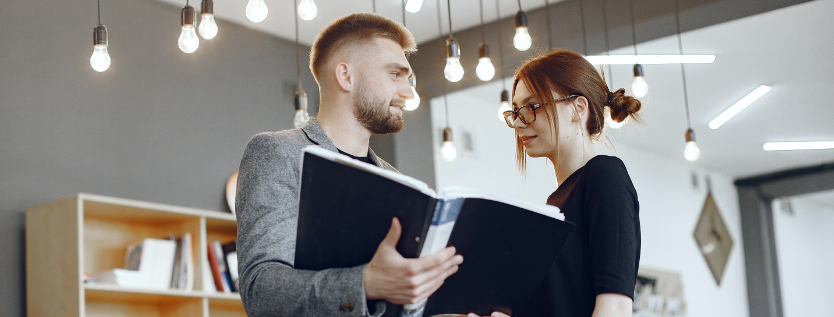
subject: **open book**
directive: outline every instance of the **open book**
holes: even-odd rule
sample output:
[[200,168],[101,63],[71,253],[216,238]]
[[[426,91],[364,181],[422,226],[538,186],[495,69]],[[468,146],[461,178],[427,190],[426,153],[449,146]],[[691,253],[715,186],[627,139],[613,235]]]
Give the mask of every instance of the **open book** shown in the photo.
[[419,180],[352,159],[346,156],[314,146],[308,146],[303,152],[299,201],[298,225],[294,266],[298,269],[317,270],[352,267],[368,263],[388,231],[393,217],[397,217],[402,225],[402,234],[396,250],[405,257],[414,258],[431,254],[451,245],[465,258],[458,272],[448,278],[440,289],[422,303],[404,307],[400,316],[432,316],[440,314],[465,314],[471,312],[486,316],[496,310],[511,314],[522,309],[539,285],[573,227],[556,207],[543,204],[534,204],[497,194],[461,187],[446,188],[437,193]]

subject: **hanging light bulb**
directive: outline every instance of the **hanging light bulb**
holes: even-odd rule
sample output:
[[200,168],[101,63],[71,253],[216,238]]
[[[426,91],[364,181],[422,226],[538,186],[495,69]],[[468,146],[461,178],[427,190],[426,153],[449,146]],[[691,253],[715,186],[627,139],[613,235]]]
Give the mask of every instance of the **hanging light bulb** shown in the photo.
[[312,20],[317,14],[317,7],[313,0],[301,0],[300,4],[298,5],[297,12],[300,18],[306,21]]
[[695,141],[694,132],[692,129],[688,129],[686,133],[686,143],[684,151],[684,156],[687,161],[694,162],[698,159],[700,155],[700,151]]
[[94,28],[94,51],[90,59],[90,63],[93,69],[98,72],[103,72],[110,68],[111,63],[111,59],[108,53],[107,46],[108,48],[108,40],[106,27],[100,24]]
[[529,49],[532,45],[532,39],[528,31],[527,21],[527,17],[526,13],[519,10],[515,18],[516,33],[513,39],[513,43],[514,47],[520,51],[525,51]]
[[501,123],[506,123],[505,117],[504,116],[504,112],[513,110],[512,109],[512,107],[509,101],[509,94],[507,90],[503,90],[501,93],[501,101],[498,110],[498,115],[499,121],[503,122]]
[[621,122],[618,122],[614,120],[611,114],[609,106],[604,108],[604,113],[605,125],[612,128],[613,129],[619,129],[624,126],[626,122],[628,119],[628,117]]
[[296,111],[293,123],[295,128],[300,128],[308,121],[310,117],[307,111],[307,96],[305,92],[300,89],[295,95],[295,107]]
[[452,140],[452,130],[448,127],[444,129],[443,136],[443,142],[440,150],[441,158],[446,161],[450,162],[454,161],[457,155],[457,151]]
[[406,4],[405,5],[405,10],[411,13],[415,13],[419,12],[423,4],[424,0],[407,0]]
[[200,35],[203,39],[210,40],[216,37],[218,31],[218,27],[215,21],[213,10],[213,0],[202,0],[201,7],[201,19],[198,30]]
[[257,23],[261,22],[267,17],[268,13],[268,9],[266,5],[263,0],[249,0],[249,1],[246,7],[246,15],[248,19],[252,22]]
[[451,82],[456,82],[460,81],[463,77],[464,73],[464,69],[460,63],[460,49],[458,43],[456,39],[451,38],[446,40],[446,65],[444,69],[444,75],[447,80]]
[[409,79],[409,81],[412,91],[414,98],[406,100],[404,110],[408,111],[412,111],[416,110],[419,106],[420,102],[420,97],[416,90],[416,79],[415,75],[412,75]]
[[632,91],[633,95],[637,98],[641,98],[646,96],[649,88],[644,76],[642,65],[638,64],[635,64],[633,69],[634,75],[634,79],[632,85]]
[[199,39],[197,36],[195,29],[195,21],[196,17],[193,7],[186,5],[181,12],[181,22],[182,30],[178,42],[179,49],[185,53],[192,53],[198,49],[199,45]]
[[479,47],[479,62],[476,68],[476,74],[479,79],[483,81],[489,81],[494,77],[495,73],[495,68],[490,59],[489,54],[489,48],[487,44],[481,43]]

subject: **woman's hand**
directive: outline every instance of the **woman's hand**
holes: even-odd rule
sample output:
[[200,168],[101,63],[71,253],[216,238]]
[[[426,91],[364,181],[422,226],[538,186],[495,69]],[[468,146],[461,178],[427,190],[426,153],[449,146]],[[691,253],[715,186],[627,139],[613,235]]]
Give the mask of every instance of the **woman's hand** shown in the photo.
[[592,317],[628,317],[632,316],[633,302],[629,296],[617,293],[604,293],[596,296],[595,308]]
[[[510,316],[500,312],[495,311],[497,312],[493,312],[490,316],[487,317],[510,317]],[[468,317],[482,317],[470,312],[467,316]],[[488,316],[483,316],[486,317]]]

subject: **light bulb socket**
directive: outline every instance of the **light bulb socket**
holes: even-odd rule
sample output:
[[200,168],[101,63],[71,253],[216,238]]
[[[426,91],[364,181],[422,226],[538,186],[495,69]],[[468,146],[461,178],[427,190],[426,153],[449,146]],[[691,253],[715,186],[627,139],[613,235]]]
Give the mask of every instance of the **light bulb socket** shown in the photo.
[[452,136],[452,132],[451,128],[448,127],[444,129],[443,134],[443,142],[452,142],[453,140]]
[[417,75],[413,74],[408,78],[409,83],[411,87],[416,87],[416,76]]
[[479,58],[489,57],[489,46],[485,43],[481,43],[478,50]]
[[509,94],[507,90],[503,90],[501,93],[501,102],[509,102]]
[[524,27],[525,29],[528,25],[527,16],[525,12],[523,11],[518,11],[518,12],[515,17],[515,24],[516,28]]
[[201,15],[204,14],[213,14],[213,1],[211,0],[202,0],[201,5]]
[[692,129],[688,129],[686,132],[686,140],[687,142],[691,142],[695,141],[695,135],[693,130]]
[[452,38],[450,38],[446,40],[446,58],[455,57],[459,58],[460,56],[460,48],[458,43],[456,39]]
[[633,68],[633,72],[635,77],[644,77],[644,74],[642,65],[638,64],[635,64]]
[[107,46],[108,44],[108,36],[106,28],[104,25],[97,25],[94,29],[93,36],[94,34],[94,45],[103,45]]
[[195,26],[196,16],[194,8],[188,5],[187,5],[182,9],[181,14],[181,26],[183,26],[190,25]]
[[294,97],[295,106],[295,110],[302,110],[307,111],[307,97],[306,93],[302,90],[295,92],[295,99]]

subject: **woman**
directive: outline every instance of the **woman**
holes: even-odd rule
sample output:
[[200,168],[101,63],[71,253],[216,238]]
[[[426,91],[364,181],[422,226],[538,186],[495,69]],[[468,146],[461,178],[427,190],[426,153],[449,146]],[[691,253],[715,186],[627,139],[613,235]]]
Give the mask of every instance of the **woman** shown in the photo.
[[515,129],[517,140],[517,164],[524,173],[526,155],[532,157],[546,157],[554,164],[558,189],[548,197],[547,203],[559,207],[568,221],[576,225],[539,288],[523,311],[512,314],[523,316],[631,316],[633,296],[640,254],[640,238],[639,207],[637,195],[623,162],[615,157],[596,154],[592,142],[601,138],[607,106],[613,120],[621,122],[630,116],[635,120],[641,104],[637,99],[624,95],[624,88],[610,92],[603,78],[585,58],[572,51],[562,50],[528,60],[517,72],[512,99],[514,110],[504,112],[508,125]]

